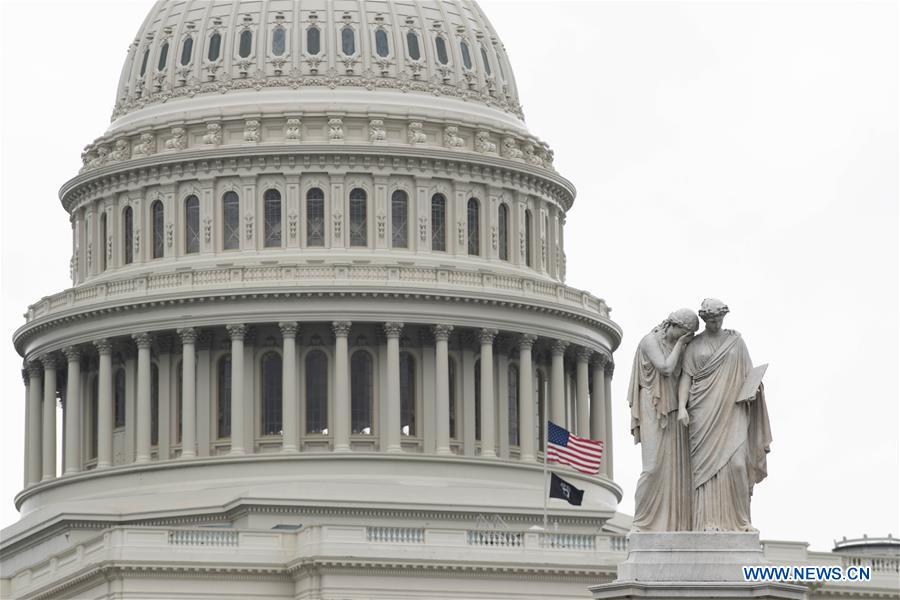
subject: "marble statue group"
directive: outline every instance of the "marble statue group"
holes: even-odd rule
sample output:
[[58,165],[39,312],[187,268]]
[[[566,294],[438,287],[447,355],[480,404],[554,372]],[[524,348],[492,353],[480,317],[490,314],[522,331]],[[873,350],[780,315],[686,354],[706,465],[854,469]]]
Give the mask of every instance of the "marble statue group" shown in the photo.
[[754,531],[750,516],[750,500],[753,486],[766,477],[766,456],[772,439],[763,389],[760,380],[764,367],[754,369],[741,334],[721,327],[729,308],[719,299],[705,299],[698,313],[705,324],[704,331],[694,336],[699,327],[698,315],[689,309],[678,309],[642,339],[636,351],[628,394],[631,411],[631,432],[642,448],[642,470],[637,487],[633,527],[635,531]]

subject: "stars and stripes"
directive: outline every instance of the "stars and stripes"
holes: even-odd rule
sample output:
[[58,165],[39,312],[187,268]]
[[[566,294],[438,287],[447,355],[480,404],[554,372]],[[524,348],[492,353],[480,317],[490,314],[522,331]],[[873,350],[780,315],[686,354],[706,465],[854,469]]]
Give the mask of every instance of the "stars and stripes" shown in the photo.
[[598,474],[603,452],[603,442],[575,436],[562,427],[548,421],[548,432],[546,456],[546,461],[569,465],[580,472],[588,474]]

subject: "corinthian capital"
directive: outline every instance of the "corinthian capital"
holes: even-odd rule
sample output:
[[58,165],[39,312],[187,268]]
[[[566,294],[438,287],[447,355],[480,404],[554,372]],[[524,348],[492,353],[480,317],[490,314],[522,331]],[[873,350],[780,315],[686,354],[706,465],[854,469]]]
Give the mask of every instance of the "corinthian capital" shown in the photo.
[[594,353],[592,349],[585,347],[579,347],[576,354],[578,361],[588,363],[591,359]]
[[183,344],[193,344],[197,341],[198,333],[196,329],[192,327],[188,327],[186,328],[179,328],[176,332],[180,338]]
[[432,327],[432,333],[436,341],[447,341],[453,329],[453,325],[443,324],[439,324]]
[[519,350],[530,350],[533,346],[537,338],[537,336],[530,334],[522,334],[518,340]]
[[299,330],[299,324],[295,321],[290,322],[279,322],[278,326],[282,334],[283,338],[295,338]]
[[81,354],[81,350],[76,346],[68,346],[62,349],[62,353],[66,356],[67,362],[76,362],[80,360]]
[[28,363],[26,368],[28,375],[30,379],[38,379],[42,377],[43,373],[43,365],[39,361],[35,360]]
[[100,355],[106,354],[110,354],[112,351],[113,345],[111,341],[106,338],[101,338],[103,339],[94,340],[93,343],[97,350]]
[[231,340],[243,340],[247,333],[248,329],[247,325],[243,324],[230,324],[226,326],[226,330]]
[[494,340],[498,334],[498,330],[485,328],[478,331],[478,339],[481,344],[493,344]]
[[152,346],[153,338],[151,334],[145,332],[143,333],[132,334],[132,338],[139,349],[148,349]]
[[555,340],[552,344],[552,348],[551,348],[553,356],[561,356],[565,354],[566,350],[570,343],[562,340]]
[[383,324],[383,328],[385,336],[389,338],[399,338],[405,323],[399,322],[387,322]]
[[332,324],[332,328],[335,336],[340,337],[348,337],[352,323],[349,321],[334,321]]

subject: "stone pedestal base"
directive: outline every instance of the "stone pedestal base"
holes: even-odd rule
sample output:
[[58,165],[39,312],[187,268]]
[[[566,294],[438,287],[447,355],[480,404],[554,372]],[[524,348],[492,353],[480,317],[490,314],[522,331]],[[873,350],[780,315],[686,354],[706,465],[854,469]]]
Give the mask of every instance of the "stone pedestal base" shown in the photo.
[[704,599],[759,598],[793,600],[807,600],[806,587],[778,582],[744,582],[742,566],[760,566],[766,564],[759,542],[758,533],[723,532],[719,533],[690,532],[652,533],[633,532],[629,537],[629,552],[626,561],[618,565],[618,576],[616,581],[590,588],[594,599],[656,599],[689,598]]

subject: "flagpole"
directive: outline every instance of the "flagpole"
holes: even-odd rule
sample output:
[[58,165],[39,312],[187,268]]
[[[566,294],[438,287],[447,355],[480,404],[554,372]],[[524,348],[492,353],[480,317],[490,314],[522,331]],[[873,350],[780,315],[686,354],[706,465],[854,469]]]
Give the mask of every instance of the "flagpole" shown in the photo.
[[[547,454],[547,447],[549,431],[547,424],[547,420],[546,417],[543,424],[545,437],[543,464],[544,493],[543,508],[543,527],[546,531],[548,524],[548,508],[549,488]],[[546,415],[546,407],[545,409],[545,417]]]

